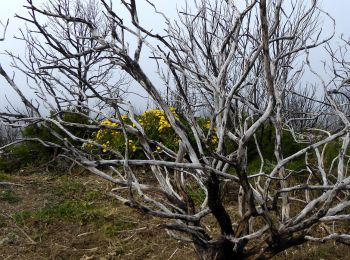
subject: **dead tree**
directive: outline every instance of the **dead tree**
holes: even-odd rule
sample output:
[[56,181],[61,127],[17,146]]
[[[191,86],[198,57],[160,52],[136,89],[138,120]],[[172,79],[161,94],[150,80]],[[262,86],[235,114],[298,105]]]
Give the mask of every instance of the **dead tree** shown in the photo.
[[[314,71],[307,57],[308,52],[328,42],[334,35],[324,36],[318,18],[322,16],[333,22],[320,8],[317,1],[283,1],[249,0],[242,7],[233,1],[199,0],[181,10],[177,21],[173,22],[149,1],[145,1],[167,24],[163,35],[143,26],[136,0],[124,1],[115,10],[108,1],[101,0],[108,23],[108,30],[100,30],[100,24],[83,16],[64,13],[52,0],[52,8],[39,8],[30,0],[26,0],[32,22],[37,15],[56,20],[68,26],[88,28],[91,35],[86,37],[88,46],[83,51],[63,50],[68,55],[48,61],[53,64],[93,54],[113,68],[120,68],[144,89],[165,115],[179,141],[178,148],[174,150],[148,137],[142,125],[137,119],[132,104],[121,97],[116,98],[112,95],[100,95],[93,85],[88,85],[96,100],[113,110],[116,117],[111,118],[106,113],[85,103],[80,106],[115,123],[111,126],[102,125],[95,121],[88,125],[62,121],[59,116],[60,108],[56,103],[58,114],[42,116],[32,101],[25,97],[13,80],[1,69],[0,73],[17,92],[30,111],[30,115],[1,114],[8,121],[14,123],[46,124],[52,133],[60,140],[60,144],[37,140],[47,146],[59,146],[66,156],[98,176],[113,182],[117,186],[110,194],[126,205],[151,215],[167,219],[167,223],[163,225],[170,235],[177,239],[193,243],[199,259],[267,259],[289,248],[311,241],[348,240],[350,236],[341,226],[331,224],[348,220],[350,178],[347,172],[349,160],[348,152],[350,123],[337,99],[333,99],[334,89]],[[324,87],[325,99],[321,101],[329,108],[326,112],[342,121],[338,129],[330,131],[318,125],[303,132],[295,128],[295,121],[303,122],[323,114],[319,108],[305,115],[305,107],[293,106],[293,113],[288,118],[284,117],[288,99],[306,68],[313,72],[318,83]],[[99,130],[112,129],[123,133],[126,147],[124,154],[109,148],[110,157],[88,152],[83,146],[101,147],[95,140],[76,136],[69,131],[70,126]],[[166,99],[160,94],[164,91],[145,70],[148,62],[154,62],[167,91],[181,104],[185,125],[173,114]],[[266,122],[271,122],[274,133],[274,158],[272,166],[266,167],[266,161],[256,135]],[[285,128],[292,132],[296,143],[302,143],[298,150],[286,156],[282,145]],[[129,158],[129,136],[137,137],[142,149],[145,160]],[[261,160],[260,169],[250,170],[249,143],[254,143]],[[209,116],[210,126],[207,132],[201,128],[196,117],[204,109]],[[203,191],[205,197],[198,204],[191,195],[189,184]],[[341,142],[330,161],[325,157],[328,145]],[[39,91],[38,98],[49,103],[56,95],[48,90],[43,98]],[[126,108],[132,125],[123,122],[121,115]],[[150,178],[141,178],[137,167],[144,167]],[[70,72],[66,75],[80,81],[85,80],[81,75]],[[223,193],[224,182],[237,192]],[[210,228],[205,224],[208,219],[215,220],[216,228]],[[297,67],[297,61],[303,54],[306,58],[303,66]],[[301,94],[307,98],[314,99],[307,91]],[[211,142],[213,136],[218,137],[214,148]],[[293,167],[293,162],[302,160],[298,168]],[[105,171],[108,167],[114,173],[113,177]],[[65,90],[77,97],[74,89]],[[127,15],[120,13],[120,8],[126,11]],[[49,36],[48,41],[54,41],[54,37]],[[320,232],[321,225],[327,233]],[[333,81],[335,88],[340,83]]]
[[[107,37],[109,29],[108,21],[102,12],[100,3],[96,0],[87,2],[76,0],[72,1],[64,0],[56,0],[45,3],[45,12],[52,13],[43,22],[38,17],[41,13],[30,9],[28,17],[14,16],[26,22],[27,30],[21,30],[18,39],[25,42],[26,50],[26,55],[25,59],[9,52],[6,53],[12,58],[13,67],[23,72],[29,79],[33,89],[40,90],[42,102],[47,109],[53,112],[57,112],[67,109],[74,109],[79,112],[84,112],[84,106],[88,105],[95,105],[97,95],[117,98],[123,94],[129,83],[124,74],[109,62],[107,55],[103,48],[98,48],[98,43],[92,37],[92,32],[86,23],[68,23],[59,17],[66,16],[89,21],[99,25],[98,32],[103,37]],[[52,105],[45,97],[50,96],[55,99]],[[99,51],[91,51],[97,48]],[[89,104],[89,100],[95,104]]]

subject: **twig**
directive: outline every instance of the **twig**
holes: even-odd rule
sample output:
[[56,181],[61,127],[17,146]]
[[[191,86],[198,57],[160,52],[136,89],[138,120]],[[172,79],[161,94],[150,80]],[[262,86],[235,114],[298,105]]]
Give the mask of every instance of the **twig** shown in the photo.
[[176,248],[176,249],[168,259],[168,260],[172,259],[174,255],[175,255],[178,250],[178,248]]
[[37,244],[25,231],[16,224],[16,222],[12,216],[6,214],[2,214],[2,213],[0,214],[4,216],[4,217],[12,220],[12,222],[17,229],[30,241],[30,244],[35,245]]
[[147,229],[147,227],[141,227],[143,228],[139,228],[126,230],[117,231],[116,233],[132,232],[134,232],[141,231]]
[[15,186],[24,187],[24,185],[10,182],[0,182],[0,185],[7,186]]

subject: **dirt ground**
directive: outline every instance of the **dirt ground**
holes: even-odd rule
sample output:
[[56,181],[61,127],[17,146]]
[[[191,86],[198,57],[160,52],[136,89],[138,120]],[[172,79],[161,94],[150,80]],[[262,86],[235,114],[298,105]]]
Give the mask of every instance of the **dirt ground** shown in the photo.
[[[157,220],[138,213],[118,204],[112,199],[105,195],[106,191],[110,188],[108,183],[97,179],[93,176],[74,176],[66,177],[35,175],[27,176],[12,176],[7,181],[22,185],[23,186],[0,186],[0,245],[0,259],[136,259],[193,259],[194,255],[191,245],[179,243],[169,238],[164,230],[160,229]],[[90,193],[91,198],[85,196]]]
[[[110,184],[93,176],[85,175],[79,175],[61,176],[49,174],[23,174],[9,175],[0,173],[0,182],[11,182],[19,185],[0,185],[0,259],[126,259],[196,259],[192,245],[178,242],[170,238],[163,229],[158,226],[162,223],[157,219],[144,215],[119,204],[106,194],[111,188]],[[328,242],[321,245],[306,245],[284,252],[275,258],[279,259],[350,259],[350,250],[348,246]]]

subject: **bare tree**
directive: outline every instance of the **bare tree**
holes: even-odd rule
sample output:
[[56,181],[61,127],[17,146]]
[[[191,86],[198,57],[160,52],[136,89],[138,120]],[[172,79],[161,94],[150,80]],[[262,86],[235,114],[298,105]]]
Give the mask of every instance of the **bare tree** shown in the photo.
[[[15,38],[25,43],[26,53],[24,57],[6,51],[7,56],[12,60],[12,67],[21,72],[27,77],[27,88],[32,90],[38,98],[30,109],[25,113],[10,104],[3,113],[5,122],[11,126],[11,122],[6,119],[6,115],[16,113],[17,117],[25,117],[32,114],[33,110],[40,117],[49,113],[55,114],[62,121],[72,118],[80,122],[88,122],[90,114],[95,117],[97,115],[84,107],[88,105],[98,109],[105,109],[105,104],[98,101],[97,96],[116,98],[125,94],[129,81],[123,72],[112,65],[104,55],[110,55],[102,49],[97,52],[90,52],[98,45],[91,37],[91,31],[87,25],[78,23],[73,24],[57,18],[61,15],[76,17],[89,20],[99,25],[99,32],[106,37],[109,28],[108,21],[101,11],[101,5],[96,1],[77,1],[57,0],[44,4],[46,10],[56,15],[49,16],[44,20],[40,20],[35,12],[29,12],[27,17],[16,15],[16,17],[26,22],[26,30],[20,30],[20,36]],[[89,130],[80,129],[80,136],[88,137]],[[14,81],[3,71],[7,76],[10,84],[15,85]],[[21,139],[20,141],[32,141],[30,137]],[[46,128],[47,124],[40,122],[40,127]],[[26,99],[22,94],[21,100]],[[56,151],[52,156],[56,158]],[[26,103],[33,102],[27,99]],[[18,87],[17,92],[21,91]]]
[[5,39],[6,32],[8,27],[9,21],[8,19],[6,23],[7,24],[3,24],[0,20],[0,24],[2,28],[2,35],[0,39],[0,41],[4,41]]
[[[116,123],[110,127],[93,120],[91,124],[82,124],[63,121],[58,113],[47,117],[42,116],[33,102],[26,98],[3,69],[0,73],[17,92],[30,111],[29,115],[1,114],[8,122],[43,124],[60,140],[60,144],[37,140],[47,146],[58,146],[64,151],[63,155],[78,163],[93,173],[125,189],[114,188],[110,194],[128,206],[158,217],[169,220],[163,226],[173,238],[192,243],[200,259],[263,259],[270,258],[282,251],[308,241],[347,240],[350,236],[342,226],[330,224],[348,220],[350,178],[347,173],[350,122],[326,82],[314,70],[308,59],[308,52],[328,42],[333,35],[323,38],[320,17],[332,19],[320,9],[318,1],[282,1],[250,0],[239,6],[233,1],[199,0],[181,10],[177,21],[173,22],[149,1],[145,1],[168,25],[163,35],[143,26],[135,0],[123,1],[115,10],[108,1],[101,0],[108,23],[107,31],[94,20],[84,16],[63,13],[55,0],[50,2],[52,7],[38,8],[31,0],[27,0],[31,21],[38,21],[38,15],[68,26],[88,28],[91,35],[85,35],[87,47],[82,50],[67,50],[59,44],[66,54],[56,59],[53,55],[48,63],[65,62],[67,76],[85,82],[85,77],[72,71],[70,60],[92,55],[106,63],[108,68],[121,68],[140,85],[163,111],[179,141],[177,148],[172,149],[150,138],[137,118],[130,102],[112,94],[100,95],[93,85],[86,85],[99,102],[113,110],[116,117],[111,118],[106,113],[80,101],[78,106]],[[297,95],[302,97],[304,103],[298,106],[290,102],[291,94],[296,96],[295,88],[307,66],[324,88],[325,99],[320,99],[328,108],[327,112],[342,122],[339,128],[331,131],[315,124],[306,124],[307,131],[298,125],[322,115],[322,110],[306,100],[318,100],[307,90]],[[125,139],[125,153],[108,148],[111,157],[89,153],[83,145],[102,147],[97,141],[77,136],[68,130],[70,126],[86,128],[93,130],[110,129],[122,132]],[[172,112],[159,87],[144,70],[143,59],[150,56],[148,62],[154,61],[161,80],[182,111],[188,125],[184,125]],[[272,166],[266,167],[266,157],[257,140],[257,133],[267,122],[271,123],[274,134],[274,158]],[[298,149],[287,155],[283,148],[284,128],[292,132],[296,143],[303,143]],[[129,139],[132,135],[137,137],[146,160],[129,158]],[[250,170],[250,159],[248,154],[252,142],[261,160],[260,169]],[[196,118],[204,109],[211,122],[208,132],[201,127]],[[342,143],[330,162],[325,158],[328,143]],[[197,204],[190,193],[189,184],[203,191],[206,197]],[[37,96],[50,104],[50,96],[54,98],[56,93],[48,91]],[[121,119],[122,111],[127,108],[132,125],[127,124]],[[142,167],[152,174],[149,178],[141,178],[137,167]],[[223,183],[229,183],[236,193],[223,193]],[[65,89],[79,100],[79,89]],[[206,226],[208,219],[216,222],[216,229]],[[297,169],[291,164],[301,158],[302,162]],[[29,31],[28,42],[33,45],[33,32]],[[302,66],[297,65],[303,54],[306,59]],[[218,139],[213,149],[211,140],[214,135]],[[320,226],[324,227],[328,234],[317,232]],[[115,173],[113,178],[106,170],[107,166]],[[125,8],[126,17],[119,13],[120,8]],[[37,81],[45,83],[45,78],[41,74]],[[55,37],[50,34],[47,40],[55,42]],[[62,95],[63,101],[71,103],[69,98]],[[335,86],[339,81],[332,81]]]
[[[13,66],[23,72],[31,80],[32,88],[39,92],[47,110],[58,111],[69,108],[82,112],[84,105],[88,105],[88,100],[95,102],[97,96],[107,95],[114,98],[124,94],[128,82],[123,74],[109,62],[103,49],[98,47],[98,43],[92,39],[92,33],[88,25],[84,23],[68,23],[59,17],[63,16],[74,17],[78,19],[86,20],[99,25],[98,32],[103,37],[107,37],[109,28],[108,21],[101,11],[101,5],[95,0],[86,2],[77,0],[72,1],[62,0],[48,1],[44,6],[46,12],[52,13],[42,22],[37,16],[42,13],[31,10],[28,17],[15,16],[27,22],[27,31],[21,30],[21,36],[17,38],[24,41],[26,46],[26,60],[9,52],[6,53],[13,59]],[[48,95],[54,100],[45,100]],[[97,47],[98,51],[90,51]]]

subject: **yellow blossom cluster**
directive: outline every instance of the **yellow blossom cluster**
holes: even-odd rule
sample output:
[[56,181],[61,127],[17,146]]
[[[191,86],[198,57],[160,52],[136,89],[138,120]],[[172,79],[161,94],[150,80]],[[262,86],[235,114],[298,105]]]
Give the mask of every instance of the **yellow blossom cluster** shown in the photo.
[[[101,143],[102,150],[105,154],[107,152],[109,148],[119,148],[116,146],[122,146],[124,142],[124,139],[122,135],[121,131],[117,130],[103,129],[101,129],[97,131],[96,136],[96,140]],[[108,119],[105,119],[99,124],[108,126],[117,127],[119,126],[119,124]],[[132,143],[132,140],[129,140],[129,147],[130,145],[132,151],[136,151],[137,148],[135,144]],[[126,114],[121,116],[121,120],[125,121],[129,118]]]
[[212,136],[211,141],[214,145],[218,143],[218,138],[216,134],[215,134],[213,135]]
[[[214,126],[212,135],[211,138],[212,145],[213,143],[214,145],[217,144],[218,140],[218,138],[216,134],[215,135],[216,129]],[[209,120],[205,121],[205,122],[203,126],[206,130],[209,130],[211,128],[211,124],[210,120]]]
[[129,146],[133,152],[136,152],[137,148],[137,147],[133,140],[129,139],[128,142]]
[[[118,126],[118,123],[113,122],[107,119],[105,120],[104,120],[99,124],[104,125],[116,127]],[[100,129],[97,133],[96,135],[96,139],[99,140],[101,140],[102,139],[104,134],[103,135],[103,130]],[[118,131],[114,131],[112,132],[116,132]]]
[[207,120],[204,125],[204,128],[208,130],[209,128],[210,130],[211,124],[210,120]]
[[[140,115],[135,117],[135,120],[137,120],[143,128],[146,134],[151,140],[155,140],[163,144],[171,149],[175,149],[178,145],[178,139],[170,124],[164,111],[160,109],[150,109],[145,111]],[[120,127],[120,122],[112,119],[106,119],[100,122],[101,129],[96,132],[94,140],[100,144],[103,153],[106,153],[111,150],[117,151],[123,153],[126,147],[124,135],[121,130],[107,128],[101,126]],[[128,141],[127,145],[129,149],[130,156],[134,158],[137,156],[144,156],[138,140],[134,135],[128,136]],[[127,115],[125,114],[120,116],[123,123],[129,126],[136,127]],[[176,119],[180,120],[175,108],[171,107],[170,110]],[[155,152],[161,152],[162,150],[161,146],[156,146]]]
[[[167,119],[164,111],[159,109],[148,109],[150,110],[146,110],[140,117],[139,121],[141,125],[141,126],[145,126],[148,116],[152,116],[156,117],[159,121],[158,130],[160,132],[164,129],[171,128],[171,126]],[[175,117],[175,118],[179,119],[179,117],[176,112],[176,110],[174,107],[170,107],[171,112],[172,112]]]

